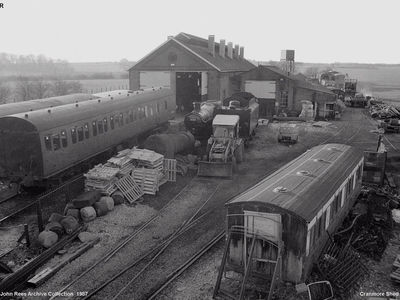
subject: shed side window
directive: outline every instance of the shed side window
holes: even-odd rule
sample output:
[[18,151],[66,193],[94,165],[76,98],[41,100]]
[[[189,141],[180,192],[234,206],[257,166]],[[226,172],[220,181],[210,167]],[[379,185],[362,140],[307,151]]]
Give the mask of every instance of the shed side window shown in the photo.
[[115,115],[115,120],[116,126],[118,126],[119,128],[120,124],[119,119],[119,115]]
[[120,126],[123,126],[124,124],[124,120],[123,113],[120,113]]
[[133,122],[134,121],[134,117],[133,112],[131,109],[129,112],[129,118],[130,122]]
[[84,125],[84,130],[85,138],[88,139],[89,139],[90,135],[89,129],[89,125],[90,124],[86,123]]
[[146,119],[148,116],[148,107],[147,104],[144,108],[144,115]]
[[107,132],[108,130],[108,123],[107,118],[104,118],[103,121],[104,131]]
[[84,137],[84,132],[83,127],[77,127],[78,142],[79,141],[83,141]]
[[101,134],[103,133],[103,122],[104,121],[100,120],[98,122],[97,120],[98,133]]
[[110,127],[113,131],[114,127],[114,117],[112,116],[110,116]]
[[64,148],[68,146],[68,141],[67,134],[66,130],[62,130],[61,133],[61,141],[62,145]]
[[161,112],[160,111],[160,104],[161,103],[157,102],[157,113]]
[[71,136],[72,142],[74,145],[77,141],[77,137],[76,128],[74,127],[72,128],[71,129]]
[[150,116],[153,116],[153,109],[154,108],[150,107]]
[[169,109],[168,108],[168,104],[166,100],[164,102],[165,110]]
[[93,136],[97,136],[97,121],[92,121],[92,126]]
[[50,136],[45,136],[44,138],[45,146],[47,150],[52,150],[52,148]]
[[53,146],[53,150],[55,150],[55,151],[61,148],[60,135],[58,134],[54,135],[52,137]]

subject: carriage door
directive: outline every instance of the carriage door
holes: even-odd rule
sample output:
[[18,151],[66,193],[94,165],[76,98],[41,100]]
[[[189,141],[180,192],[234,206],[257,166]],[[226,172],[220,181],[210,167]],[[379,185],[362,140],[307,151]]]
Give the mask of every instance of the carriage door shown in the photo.
[[251,233],[257,234],[257,236],[253,253],[253,258],[255,258],[256,264],[251,268],[256,272],[260,274],[269,276],[273,274],[275,265],[270,263],[272,261],[276,261],[278,257],[278,246],[282,239],[282,230],[281,215],[279,214],[268,213],[249,211],[244,211],[244,225],[247,229],[245,234],[247,235],[244,240],[245,245],[244,246],[245,251],[243,251],[244,257],[244,262],[247,262],[250,250],[252,238],[253,237]]

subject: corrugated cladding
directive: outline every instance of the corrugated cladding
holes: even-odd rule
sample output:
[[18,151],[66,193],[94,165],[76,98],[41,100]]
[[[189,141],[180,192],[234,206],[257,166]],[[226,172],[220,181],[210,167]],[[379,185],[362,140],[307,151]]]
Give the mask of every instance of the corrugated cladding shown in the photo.
[[337,190],[343,182],[343,179],[348,177],[362,158],[360,151],[350,146],[339,144],[327,144],[315,147],[306,152],[257,184],[228,202],[227,206],[236,205],[252,202],[267,206],[278,207],[298,216],[308,222],[310,222],[318,212]]

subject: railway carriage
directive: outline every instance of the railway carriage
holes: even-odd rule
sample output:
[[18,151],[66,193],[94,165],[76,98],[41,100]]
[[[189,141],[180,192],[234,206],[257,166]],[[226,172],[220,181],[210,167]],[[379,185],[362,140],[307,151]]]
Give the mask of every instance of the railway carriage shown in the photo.
[[273,282],[274,275],[279,274],[283,280],[296,283],[303,282],[311,270],[313,262],[317,259],[328,238],[328,232],[333,233],[341,223],[354,203],[360,191],[363,168],[363,157],[359,150],[350,146],[339,144],[327,144],[314,147],[303,154],[257,184],[234,198],[226,204],[227,212],[227,244],[217,288],[221,284],[222,274],[231,271],[244,275],[249,264],[251,267],[247,274],[247,278],[254,276],[262,278],[265,285],[269,279]]
[[15,181],[23,180],[23,185],[32,185],[54,176],[88,159],[113,148],[125,141],[155,128],[171,119],[174,114],[174,102],[171,89],[156,89],[158,90],[136,92],[130,96],[101,98],[84,102],[17,114],[0,118],[0,167],[1,175]]
[[32,111],[40,109],[54,107],[63,105],[73,103],[95,99],[99,98],[98,96],[90,94],[80,93],[73,94],[61,96],[58,96],[40,99],[30,100],[12,103],[8,103],[0,105],[0,118],[7,115],[11,115],[19,113]]

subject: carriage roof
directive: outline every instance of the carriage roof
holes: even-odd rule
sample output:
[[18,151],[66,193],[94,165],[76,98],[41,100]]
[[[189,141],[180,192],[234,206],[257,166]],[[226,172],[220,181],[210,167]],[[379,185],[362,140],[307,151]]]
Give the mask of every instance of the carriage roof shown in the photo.
[[347,145],[337,144],[327,144],[314,147],[287,164],[275,172],[244,192],[240,194],[227,203],[227,206],[240,205],[248,203],[256,203],[260,205],[273,206],[278,207],[298,216],[309,223],[323,206],[336,192],[345,180],[360,162],[362,158],[360,151]]

